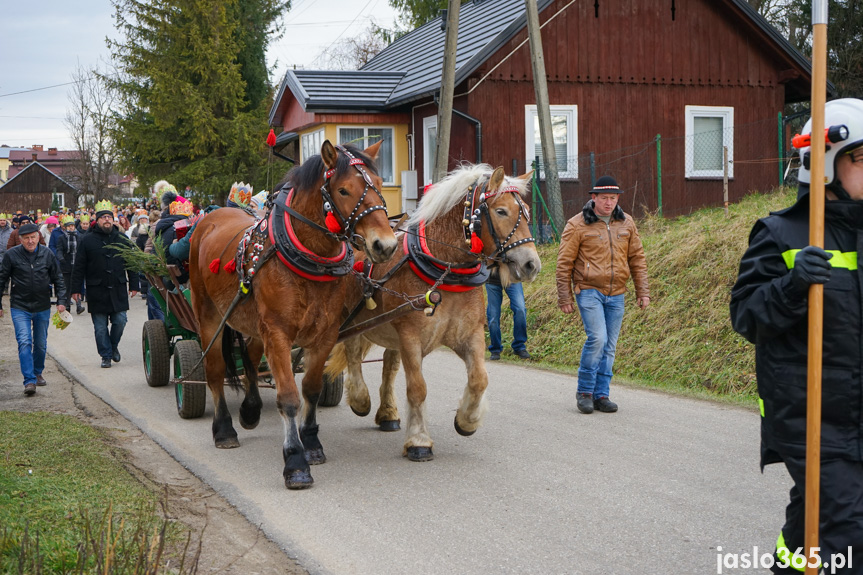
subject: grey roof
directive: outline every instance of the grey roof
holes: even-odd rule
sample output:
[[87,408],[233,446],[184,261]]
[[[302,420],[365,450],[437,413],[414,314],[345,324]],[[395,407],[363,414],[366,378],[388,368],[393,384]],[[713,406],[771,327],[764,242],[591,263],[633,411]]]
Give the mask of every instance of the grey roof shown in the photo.
[[[439,17],[400,38],[383,50],[363,67],[361,71],[404,71],[404,78],[394,90],[388,101],[390,106],[411,101],[431,94],[440,87],[446,32],[442,29],[442,17]],[[458,84],[464,80],[526,25],[524,0],[475,0],[460,6],[455,83]],[[553,0],[537,0],[538,8],[540,12],[553,3]]]
[[28,148],[10,147],[0,147],[0,159],[9,159],[10,152],[15,151],[32,151]]
[[326,71],[292,70],[286,74],[283,86],[287,86],[305,110],[323,111],[328,108],[359,110],[380,110],[385,107],[390,96],[405,74],[399,71]]

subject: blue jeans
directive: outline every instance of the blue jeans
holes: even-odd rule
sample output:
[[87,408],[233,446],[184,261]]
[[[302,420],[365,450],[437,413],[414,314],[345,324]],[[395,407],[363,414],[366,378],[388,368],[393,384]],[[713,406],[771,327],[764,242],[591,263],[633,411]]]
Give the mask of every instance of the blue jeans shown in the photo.
[[165,320],[164,313],[160,307],[156,298],[148,287],[146,294],[148,320]]
[[[111,359],[113,355],[113,351],[117,349],[127,322],[126,311],[121,311],[108,314],[91,313],[91,317],[94,327],[96,343],[98,352],[101,358],[106,359]],[[108,323],[110,318],[111,325],[109,334]]]
[[[522,283],[514,283],[505,289],[513,315],[513,341],[511,346],[514,351],[526,350],[527,333],[526,312]],[[487,318],[490,340],[489,351],[493,353],[499,353],[503,350],[501,337],[500,320],[503,290],[502,286],[491,284],[486,284],[487,300]]]
[[18,352],[20,368],[24,379],[24,385],[31,383],[36,383],[36,376],[41,375],[44,369],[47,345],[47,334],[50,317],[50,308],[40,312],[33,313],[18,309],[11,308],[11,316],[18,345]]
[[582,352],[578,373],[578,393],[592,394],[594,398],[609,397],[616,347],[624,313],[624,295],[607,296],[594,289],[585,289],[576,296],[577,303],[587,336]]

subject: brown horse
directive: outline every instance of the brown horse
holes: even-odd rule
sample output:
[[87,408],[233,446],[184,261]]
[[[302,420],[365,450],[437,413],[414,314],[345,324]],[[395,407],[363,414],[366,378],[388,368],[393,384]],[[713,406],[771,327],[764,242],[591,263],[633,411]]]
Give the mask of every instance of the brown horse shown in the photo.
[[[316,406],[322,387],[322,376],[325,362],[335,342],[348,287],[340,276],[350,272],[353,261],[347,241],[362,243],[369,259],[380,263],[390,258],[398,243],[390,227],[380,191],[382,182],[373,163],[380,145],[376,144],[361,152],[349,146],[336,148],[325,140],[319,156],[313,156],[288,174],[289,190],[284,186],[268,216],[259,221],[240,209],[228,208],[218,209],[201,220],[191,239],[190,274],[192,305],[199,324],[201,341],[206,346],[216,335],[220,323],[238,293],[240,274],[251,281],[245,284],[250,293],[232,310],[224,330],[221,353],[213,348],[205,357],[206,378],[214,401],[213,438],[218,449],[240,446],[224,396],[225,373],[237,380],[232,348],[239,344],[243,357],[246,395],[239,412],[242,427],[252,430],[259,422],[261,407],[255,368],[265,352],[275,383],[278,409],[284,421],[285,434],[283,446],[285,485],[290,489],[307,488],[313,483],[309,465],[323,463],[326,459],[317,435]],[[305,349],[305,373],[302,387],[303,409],[292,369],[290,351],[295,343]],[[287,234],[291,239],[292,251],[277,250],[273,247]],[[236,273],[220,268],[237,253]],[[236,333],[248,336],[248,345]],[[242,236],[244,247],[237,250]]]
[[[390,276],[374,297],[377,306],[374,311],[362,310],[353,321],[359,322],[392,309],[405,300],[397,294],[424,293],[432,282],[445,292],[433,315],[414,312],[337,345],[327,368],[327,373],[338,373],[348,368],[346,382],[348,403],[357,415],[364,416],[370,412],[371,402],[362,373],[362,360],[373,343],[385,348],[380,404],[375,421],[383,431],[399,430],[399,417],[392,386],[402,358],[407,382],[408,415],[404,453],[412,461],[426,461],[433,458],[432,443],[425,421],[426,382],[422,372],[422,358],[442,345],[451,348],[466,363],[468,382],[453,422],[460,435],[472,435],[481,424],[486,408],[484,393],[489,380],[485,367],[484,300],[481,286],[485,279],[483,262],[488,262],[497,267],[504,287],[514,281],[533,281],[542,267],[528,225],[530,212],[520,197],[525,194],[530,174],[515,178],[505,177],[503,168],[492,169],[486,165],[464,165],[430,189],[400,235],[405,254],[411,251],[412,257],[394,272],[396,257],[384,265],[374,265],[372,279]],[[353,281],[354,299],[359,297],[360,282]],[[466,244],[466,235],[481,238],[481,244],[475,239]],[[456,285],[446,286],[454,277]],[[446,275],[440,284],[440,277],[448,268]]]

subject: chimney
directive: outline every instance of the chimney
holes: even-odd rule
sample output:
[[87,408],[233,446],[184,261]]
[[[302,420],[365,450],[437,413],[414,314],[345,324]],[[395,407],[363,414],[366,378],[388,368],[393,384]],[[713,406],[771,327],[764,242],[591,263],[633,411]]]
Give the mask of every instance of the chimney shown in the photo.
[[35,162],[37,161],[37,153],[33,153],[32,156],[32,161]]
[[48,155],[51,156],[56,156],[58,152],[57,148],[55,147],[51,147],[53,148],[48,148]]
[[33,145],[32,150],[36,152],[42,152],[43,150],[43,145]]

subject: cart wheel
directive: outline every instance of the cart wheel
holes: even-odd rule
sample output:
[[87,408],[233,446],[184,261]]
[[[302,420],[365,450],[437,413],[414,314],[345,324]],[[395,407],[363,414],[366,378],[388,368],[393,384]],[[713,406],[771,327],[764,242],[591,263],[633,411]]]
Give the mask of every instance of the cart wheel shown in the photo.
[[202,357],[202,351],[199,343],[195,340],[181,340],[176,343],[174,353],[174,376],[176,380],[187,375],[189,381],[175,383],[175,390],[178,412],[181,418],[186,419],[200,418],[205,412],[207,387],[203,382],[205,378],[205,372],[203,362],[196,366]]
[[327,407],[337,406],[342,399],[344,383],[344,373],[340,373],[335,378],[324,374],[322,391],[318,401],[318,406]]
[[149,387],[160,387],[165,386],[169,383],[170,371],[170,344],[164,323],[160,320],[149,320],[143,325],[142,348],[146,380]]

